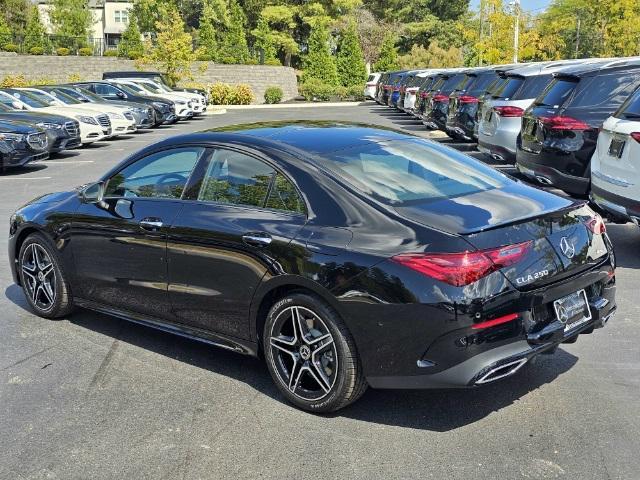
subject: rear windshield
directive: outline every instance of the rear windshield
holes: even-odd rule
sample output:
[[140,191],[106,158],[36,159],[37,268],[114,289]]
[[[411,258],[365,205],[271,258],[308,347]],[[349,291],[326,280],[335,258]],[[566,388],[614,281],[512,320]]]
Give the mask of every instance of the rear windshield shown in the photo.
[[432,91],[436,91],[442,87],[446,81],[446,77],[437,77],[428,90]]
[[355,188],[385,203],[395,205],[457,197],[504,186],[508,181],[505,176],[477,161],[460,153],[447,150],[443,147],[435,147],[423,139],[414,139],[361,145],[332,153],[323,161],[323,165],[348,182]]
[[508,77],[502,82],[492,89],[491,93],[493,98],[498,99],[510,99],[513,95],[524,83],[525,79],[522,77],[512,76],[514,77]]
[[444,92],[451,92],[459,88],[464,88],[464,85],[472,79],[467,77],[463,74],[458,74],[447,78],[439,89]]
[[536,105],[541,105],[550,106],[554,108],[560,107],[567,99],[571,94],[577,85],[577,80],[559,79],[555,79],[543,92],[536,101]]
[[583,79],[580,83],[580,86],[576,94],[571,101],[571,107],[591,107],[602,106],[611,107],[612,112],[624,102],[635,88],[640,82],[636,74],[629,74],[611,73],[613,74],[601,75]]
[[474,96],[479,96],[487,93],[489,86],[494,82],[497,77],[497,72],[489,72],[476,77],[475,81],[467,87],[467,91]]
[[640,88],[637,88],[635,92],[621,105],[620,109],[616,112],[615,117],[620,118],[626,118],[635,120],[640,119]]
[[370,74],[367,80],[367,82],[370,82],[374,80],[375,79],[375,75],[374,74]]
[[549,73],[545,75],[538,75],[526,77],[521,85],[520,89],[511,93],[511,99],[515,100],[534,99],[540,95],[553,78]]

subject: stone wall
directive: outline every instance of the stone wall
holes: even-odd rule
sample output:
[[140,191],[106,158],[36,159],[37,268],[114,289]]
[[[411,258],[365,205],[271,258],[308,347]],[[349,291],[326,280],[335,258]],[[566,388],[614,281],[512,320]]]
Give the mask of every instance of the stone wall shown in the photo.
[[[133,61],[110,57],[48,56],[17,55],[3,52],[0,56],[0,80],[8,75],[23,75],[29,79],[37,80],[45,78],[60,82],[68,82],[71,75],[76,75],[85,80],[97,80],[102,79],[102,73],[106,71],[132,71],[136,69]],[[255,103],[263,103],[263,95],[266,87],[273,85],[279,86],[283,91],[283,100],[289,100],[298,95],[296,77],[294,69],[289,67],[284,67],[260,65],[231,65],[215,64],[211,62],[195,62],[193,69],[195,81],[208,83],[223,82],[232,84],[243,83],[250,85],[256,97]],[[207,64],[207,69],[201,74],[200,69],[202,63]]]

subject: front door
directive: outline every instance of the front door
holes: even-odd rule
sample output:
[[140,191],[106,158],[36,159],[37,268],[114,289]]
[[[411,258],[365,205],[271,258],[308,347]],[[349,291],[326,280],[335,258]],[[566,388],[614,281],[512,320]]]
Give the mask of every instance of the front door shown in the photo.
[[254,292],[265,274],[296,270],[293,266],[282,264],[290,260],[294,263],[296,256],[291,254],[289,244],[306,221],[304,204],[293,184],[282,174],[266,162],[249,154],[229,149],[216,149],[211,157],[202,184],[191,201],[187,201],[168,233],[169,289],[172,306],[177,321],[189,326],[239,338],[249,338],[249,309]]
[[108,305],[120,309],[161,318],[170,318],[167,289],[166,233],[183,206],[181,197],[193,169],[207,150],[201,147],[186,147],[160,151],[144,157],[127,166],[107,180],[102,202],[81,205],[72,224],[71,240],[76,270],[75,295],[84,299]]

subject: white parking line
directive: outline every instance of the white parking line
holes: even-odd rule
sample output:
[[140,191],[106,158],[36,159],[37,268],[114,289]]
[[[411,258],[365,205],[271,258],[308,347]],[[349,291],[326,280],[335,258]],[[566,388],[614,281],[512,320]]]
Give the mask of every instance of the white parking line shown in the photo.
[[49,160],[45,161],[41,161],[37,163],[42,164],[75,164],[90,163],[94,163],[94,161],[92,160],[80,160],[74,161],[54,160]]
[[50,179],[53,177],[21,177],[11,176],[9,177],[0,177],[0,180],[41,180]]

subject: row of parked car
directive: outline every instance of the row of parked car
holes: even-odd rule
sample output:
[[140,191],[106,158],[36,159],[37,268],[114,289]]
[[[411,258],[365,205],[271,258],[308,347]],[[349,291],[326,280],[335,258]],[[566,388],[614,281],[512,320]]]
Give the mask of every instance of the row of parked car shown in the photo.
[[576,198],[588,198],[613,221],[640,223],[640,57],[588,59],[503,65],[488,67],[420,70],[377,73],[370,75],[364,94],[381,104],[403,111],[420,119],[426,128],[441,130],[457,141],[477,142],[477,149],[500,161],[513,163],[522,175],[533,182],[547,186],[553,186]]
[[7,168],[21,166],[34,161],[43,160],[55,153],[103,140],[188,119],[206,112],[208,101],[206,92],[195,89],[172,89],[164,83],[161,76],[155,72],[106,72],[102,81],[81,82],[57,85],[47,85],[18,88],[0,88],[0,174]]

